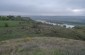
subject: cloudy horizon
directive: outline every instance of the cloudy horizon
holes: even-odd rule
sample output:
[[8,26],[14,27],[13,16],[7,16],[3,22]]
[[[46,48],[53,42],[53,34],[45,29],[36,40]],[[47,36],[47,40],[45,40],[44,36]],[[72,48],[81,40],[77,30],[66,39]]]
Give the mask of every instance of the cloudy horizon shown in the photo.
[[85,0],[0,0],[0,15],[44,15],[47,16],[45,15],[52,16],[85,16]]

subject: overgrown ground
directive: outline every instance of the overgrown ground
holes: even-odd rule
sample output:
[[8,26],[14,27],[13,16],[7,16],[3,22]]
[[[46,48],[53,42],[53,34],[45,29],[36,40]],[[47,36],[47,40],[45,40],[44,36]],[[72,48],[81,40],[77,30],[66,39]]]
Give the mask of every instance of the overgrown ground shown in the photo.
[[40,23],[38,23],[34,21],[28,20],[30,21],[0,21],[0,41],[5,40],[17,38],[21,38],[29,36],[31,37],[35,37],[40,36],[41,37],[45,36],[52,37],[56,37],[67,38],[72,39],[85,40],[85,27],[81,28],[83,27],[79,28],[74,28],[72,29],[58,26],[54,26]]
[[17,17],[11,16],[0,16],[0,55],[85,55],[85,27],[79,27],[71,28],[73,29],[63,27],[50,25],[36,22],[30,19],[29,20],[27,16],[27,19],[24,20],[22,17],[18,16]]
[[85,55],[85,41],[75,40],[62,38],[50,37],[28,37],[26,38],[12,39],[11,40],[1,41],[0,44],[0,55]]

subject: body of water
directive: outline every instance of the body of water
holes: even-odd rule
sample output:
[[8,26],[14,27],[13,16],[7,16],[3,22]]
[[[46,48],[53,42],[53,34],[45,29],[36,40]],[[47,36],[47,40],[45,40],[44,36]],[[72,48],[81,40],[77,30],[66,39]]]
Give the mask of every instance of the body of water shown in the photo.
[[62,27],[71,28],[75,27],[75,25],[65,24],[60,24],[49,22],[42,20],[37,20],[35,21],[47,24],[54,25],[54,26],[57,25]]

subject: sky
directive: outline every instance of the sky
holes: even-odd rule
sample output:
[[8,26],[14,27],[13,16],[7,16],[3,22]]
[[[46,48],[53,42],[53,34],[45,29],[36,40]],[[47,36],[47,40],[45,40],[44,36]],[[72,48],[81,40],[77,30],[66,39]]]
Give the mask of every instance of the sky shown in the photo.
[[85,16],[85,0],[0,0],[0,15],[36,15],[51,16]]

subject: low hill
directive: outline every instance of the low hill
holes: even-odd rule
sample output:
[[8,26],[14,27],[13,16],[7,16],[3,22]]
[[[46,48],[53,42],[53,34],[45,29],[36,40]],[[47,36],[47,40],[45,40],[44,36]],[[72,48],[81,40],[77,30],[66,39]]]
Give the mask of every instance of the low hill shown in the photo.
[[0,43],[0,55],[85,55],[85,41],[75,40],[63,38],[49,37],[28,37],[26,38],[21,38],[8,40],[2,41]]

